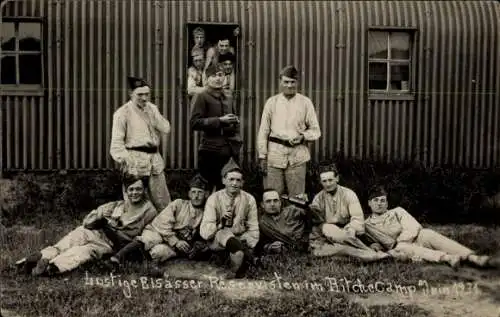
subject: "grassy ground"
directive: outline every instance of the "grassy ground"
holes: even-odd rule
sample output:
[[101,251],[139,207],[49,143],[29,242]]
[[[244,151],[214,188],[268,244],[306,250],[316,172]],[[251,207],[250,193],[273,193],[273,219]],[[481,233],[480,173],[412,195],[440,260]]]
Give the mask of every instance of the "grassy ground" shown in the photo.
[[[463,268],[457,272],[443,265],[418,264],[388,260],[378,263],[364,264],[352,259],[337,257],[313,259],[309,267],[304,256],[296,254],[285,256],[267,256],[264,260],[266,269],[250,270],[244,285],[217,282],[217,276],[210,263],[205,265],[174,262],[167,266],[171,275],[155,288],[148,278],[145,284],[140,280],[146,275],[147,268],[142,264],[134,264],[115,276],[114,285],[110,285],[110,275],[101,270],[98,264],[87,265],[69,274],[52,278],[35,278],[17,275],[11,265],[15,260],[56,240],[73,228],[68,225],[39,228],[15,226],[4,230],[2,236],[0,266],[2,284],[1,297],[1,307],[25,316],[258,316],[455,316],[461,308],[460,316],[475,316],[474,309],[488,309],[481,316],[492,316],[494,306],[500,307],[499,291],[500,271]],[[434,228],[468,245],[490,254],[500,249],[500,228],[488,228],[476,226],[440,226]],[[376,285],[381,292],[361,293],[353,284],[357,281],[365,286]],[[175,282],[196,279],[202,281],[194,289]],[[447,305],[449,315],[438,311]],[[466,304],[465,300],[473,298],[475,302]],[[347,290],[347,280],[352,284]],[[201,265],[193,270],[193,265]],[[202,277],[203,272],[210,275]],[[136,287],[131,283],[136,280]]]
[[[170,276],[161,282],[161,288],[143,287],[141,279],[146,273],[146,268],[139,264],[133,265],[116,277],[113,285],[89,285],[90,277],[99,282],[111,277],[95,264],[85,266],[67,275],[51,278],[34,278],[16,275],[11,264],[20,258],[56,241],[80,222],[84,214],[103,203],[120,197],[119,177],[114,173],[96,174],[81,173],[69,175],[16,175],[8,188],[0,187],[3,196],[1,222],[0,258],[1,300],[2,316],[78,316],[385,316],[467,316],[500,317],[500,294],[500,272],[463,267],[457,272],[443,265],[387,261],[367,265],[348,258],[315,258],[308,267],[305,256],[294,254],[286,256],[269,256],[264,259],[267,269],[251,270],[243,284],[225,285],[215,282],[217,273],[211,263],[203,265],[173,262],[167,266]],[[338,159],[337,163],[341,171],[341,183],[355,190],[364,204],[367,188],[373,183],[383,183],[390,189],[390,205],[402,205],[423,223],[434,223],[433,228],[482,253],[493,254],[500,250],[500,213],[495,208],[485,208],[484,198],[499,191],[500,177],[498,170],[472,171],[441,168],[429,169],[414,165],[394,164],[390,165]],[[173,198],[182,197],[186,191],[190,173],[169,173],[169,185]],[[261,188],[259,175],[251,165],[248,167],[245,189],[259,198]],[[310,195],[319,190],[314,164],[310,165],[307,190]],[[198,288],[175,288],[175,281],[194,279],[201,281]],[[354,284],[377,286],[379,291],[360,293]],[[345,290],[346,281],[351,281],[351,286]],[[337,280],[338,289],[331,285]],[[168,282],[173,283],[173,288],[168,288]],[[137,287],[131,284],[134,279]]]

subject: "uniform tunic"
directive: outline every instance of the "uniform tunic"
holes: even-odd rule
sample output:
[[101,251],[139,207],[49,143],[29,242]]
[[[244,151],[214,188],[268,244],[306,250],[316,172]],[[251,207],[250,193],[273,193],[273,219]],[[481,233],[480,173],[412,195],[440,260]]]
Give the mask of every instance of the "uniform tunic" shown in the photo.
[[[259,227],[257,205],[253,196],[246,192],[241,190],[237,196],[233,198],[228,195],[225,189],[216,192],[211,195],[206,202],[205,209],[200,227],[200,236],[204,239],[212,242],[211,248],[216,250],[225,248],[227,240],[232,237],[236,237],[245,242],[251,248],[255,247],[259,239]],[[233,225],[229,228],[222,226],[222,216],[227,209],[233,210]]]
[[119,201],[117,202],[111,202],[100,206],[88,214],[83,221],[83,225],[76,228],[65,236],[57,243],[42,250],[42,257],[47,259],[57,267],[60,272],[69,271],[90,260],[94,259],[98,259],[105,255],[113,252],[113,245],[110,239],[108,239],[102,230],[95,230],[85,228],[104,218],[108,221],[108,225],[112,228],[122,233],[132,239],[141,232],[144,228],[156,215],[156,210],[152,204],[148,201],[141,205],[133,205],[126,201]]

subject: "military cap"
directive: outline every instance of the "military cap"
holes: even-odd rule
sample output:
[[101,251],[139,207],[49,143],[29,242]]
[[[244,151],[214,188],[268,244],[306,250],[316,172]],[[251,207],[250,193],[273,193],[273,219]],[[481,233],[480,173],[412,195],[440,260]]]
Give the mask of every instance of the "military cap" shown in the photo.
[[130,76],[127,78],[129,87],[131,90],[135,90],[136,88],[148,86],[149,88],[149,84],[142,79],[140,78]]
[[201,48],[196,47],[192,49],[191,54],[192,57],[201,55],[202,56],[206,55],[205,54],[203,49]]
[[217,72],[222,71],[222,70],[219,64],[215,65],[211,65],[206,69],[205,73],[207,78],[211,76],[217,75],[216,74]]
[[226,61],[230,61],[234,63],[235,61],[235,55],[231,53],[224,53],[226,54],[221,54],[218,59],[219,63],[222,63]]
[[298,71],[295,66],[287,66],[283,68],[280,73],[280,77],[283,76],[290,77],[288,78],[298,79]]
[[203,34],[204,36],[205,32],[204,29],[200,27],[198,27],[193,30],[193,35],[199,34]]
[[190,184],[190,188],[196,188],[204,190],[207,190],[208,188],[208,182],[199,174],[197,174],[191,179]]
[[224,177],[230,172],[237,171],[241,173],[242,173],[242,170],[234,160],[235,159],[231,158],[230,159],[224,166],[221,171],[221,176]]
[[368,197],[368,200],[370,200],[376,197],[385,196],[387,196],[387,192],[384,187],[379,185],[375,185],[370,189]]

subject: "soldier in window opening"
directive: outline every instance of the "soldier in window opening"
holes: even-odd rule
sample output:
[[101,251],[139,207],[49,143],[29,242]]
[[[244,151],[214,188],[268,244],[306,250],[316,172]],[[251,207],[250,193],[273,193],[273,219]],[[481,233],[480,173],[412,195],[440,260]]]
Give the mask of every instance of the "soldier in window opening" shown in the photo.
[[219,55],[219,63],[222,67],[224,71],[224,80],[223,89],[225,94],[228,98],[232,98],[235,87],[235,76],[234,71],[235,55],[231,53],[228,53]]
[[207,51],[206,55],[205,68],[206,69],[211,65],[217,65],[219,62],[219,56],[223,54],[230,53],[235,54],[235,52],[234,48],[230,45],[230,41],[228,37],[223,37],[223,38],[219,40],[216,46],[210,47]]
[[310,153],[306,142],[314,141],[320,138],[321,132],[313,104],[309,98],[297,92],[298,70],[293,66],[287,66],[280,73],[280,85],[283,92],[269,98],[264,106],[257,138],[260,167],[264,177],[264,186],[276,189],[280,195],[284,193],[285,183],[290,197],[305,193],[306,164],[310,159]]
[[365,232],[364,214],[360,202],[355,192],[346,187],[338,185],[339,177],[338,171],[335,164],[319,166],[319,176],[323,189],[314,198],[312,202],[309,206],[312,214],[312,231],[310,235],[310,244],[313,256],[347,255],[367,262],[379,260],[389,257],[388,253],[373,250],[360,239]]
[[198,163],[199,173],[209,182],[210,188],[222,189],[224,187],[220,177],[220,172],[225,164],[233,157],[238,162],[240,148],[242,143],[239,132],[239,119],[236,115],[230,99],[226,98],[223,92],[224,71],[219,66],[211,66],[206,70],[207,82],[207,89],[194,96],[191,103],[191,114],[190,123],[193,130],[203,132],[199,148],[199,154]]
[[110,149],[111,156],[120,166],[123,172],[139,176],[149,176],[149,194],[152,202],[159,212],[163,210],[171,200],[164,172],[165,163],[159,152],[160,138],[160,132],[168,134],[171,130],[169,121],[162,116],[157,106],[149,102],[150,92],[150,87],[144,80],[133,77],[128,77],[131,100],[116,110],[113,116],[112,135]]
[[202,49],[197,49],[192,51],[192,56],[193,66],[188,68],[188,74],[187,91],[189,96],[191,97],[198,93],[199,93],[205,89],[204,84],[204,79],[203,68],[205,59],[204,57],[204,53]]
[[206,40],[204,28],[198,27],[193,30],[193,36],[194,44],[192,48],[191,49],[191,54],[192,54],[194,50],[197,50],[202,49],[204,56],[208,48],[209,47],[205,41]]
[[253,255],[253,251],[259,239],[259,233],[258,212],[255,198],[250,194],[242,190],[243,184],[243,175],[242,171],[232,158],[224,167],[220,173],[225,187],[209,196],[206,203],[204,212],[200,227],[200,234],[202,238],[208,241],[210,249],[216,251],[220,251],[224,250],[228,251],[231,263],[231,270],[230,277],[241,277],[247,268],[247,264],[258,265],[258,259]]

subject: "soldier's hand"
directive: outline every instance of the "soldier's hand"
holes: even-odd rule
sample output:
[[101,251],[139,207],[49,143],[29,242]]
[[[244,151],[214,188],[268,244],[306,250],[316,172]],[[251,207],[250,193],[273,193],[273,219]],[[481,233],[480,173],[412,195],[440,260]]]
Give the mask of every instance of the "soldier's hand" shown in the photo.
[[188,253],[190,250],[190,246],[186,241],[180,240],[176,243],[175,247],[181,251],[185,253]]
[[219,120],[223,123],[229,124],[234,123],[235,123],[239,122],[239,118],[236,115],[232,114],[227,114],[219,118]]
[[230,210],[226,211],[225,211],[222,216],[222,218],[229,219],[233,218],[232,217],[232,211]]
[[259,159],[259,168],[261,172],[263,175],[267,175],[267,159]]
[[375,251],[383,251],[383,250],[382,246],[378,243],[374,243],[370,245],[370,248],[374,250]]
[[296,137],[291,140],[290,139],[290,143],[293,145],[296,145],[301,144],[304,139],[304,137],[301,133],[300,135]]

